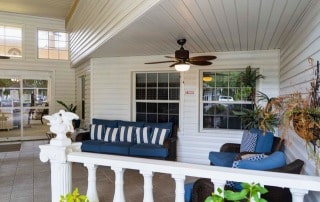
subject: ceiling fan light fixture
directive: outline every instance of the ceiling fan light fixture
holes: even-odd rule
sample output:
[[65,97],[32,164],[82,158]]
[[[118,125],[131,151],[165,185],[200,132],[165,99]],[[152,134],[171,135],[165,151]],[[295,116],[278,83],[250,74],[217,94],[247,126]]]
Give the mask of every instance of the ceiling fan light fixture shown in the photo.
[[182,63],[180,64],[176,64],[175,67],[176,71],[182,72],[187,71],[190,69],[190,65],[188,64]]

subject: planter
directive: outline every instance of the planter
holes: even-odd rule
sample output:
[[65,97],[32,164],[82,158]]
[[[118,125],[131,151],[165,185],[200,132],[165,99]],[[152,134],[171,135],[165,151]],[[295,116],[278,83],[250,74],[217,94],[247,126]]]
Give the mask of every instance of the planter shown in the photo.
[[308,114],[304,112],[293,113],[293,126],[296,133],[302,138],[307,141],[311,141],[316,139],[317,137],[313,134],[315,134],[315,131],[314,131],[316,127],[315,123],[311,120]]

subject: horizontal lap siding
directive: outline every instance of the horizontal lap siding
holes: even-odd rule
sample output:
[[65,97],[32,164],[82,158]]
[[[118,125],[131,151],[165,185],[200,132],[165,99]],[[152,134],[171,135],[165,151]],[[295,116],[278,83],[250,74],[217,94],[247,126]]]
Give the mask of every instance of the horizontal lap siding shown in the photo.
[[[283,47],[281,47],[280,60],[281,58],[280,67],[280,94],[287,94],[299,91],[306,93],[310,88],[310,82],[314,75],[313,69],[309,64],[307,60],[308,56],[314,58],[314,65],[320,58],[320,15],[319,11],[320,3],[313,2],[310,9],[306,14],[300,24],[296,29],[292,36],[285,42]],[[305,142],[293,131],[290,130],[288,136],[287,134],[288,143],[286,147],[286,154],[289,161],[299,158],[305,161],[303,173],[311,175],[315,174],[316,170],[314,162],[308,158],[305,146]],[[306,197],[307,201],[320,201],[320,193],[311,193]]]
[[[231,130],[215,130],[208,132],[199,132],[200,123],[199,100],[200,90],[199,86],[200,70],[204,69],[211,70],[243,69],[249,65],[260,68],[262,74],[266,75],[266,79],[260,81],[259,90],[268,91],[272,97],[278,95],[279,59],[279,50],[272,51],[229,52],[225,53],[205,53],[210,54],[217,55],[218,59],[213,61],[213,65],[202,67],[193,65],[189,71],[181,74],[181,94],[180,119],[178,149],[178,160],[186,162],[208,164],[208,155],[209,151],[217,151],[224,142],[240,142],[243,131]],[[134,120],[132,113],[133,108],[132,104],[133,90],[133,72],[140,71],[144,72],[167,71],[175,71],[167,66],[170,64],[163,64],[145,65],[144,62],[149,61],[161,61],[165,58],[162,56],[141,56],[135,57],[97,58],[92,60],[92,95],[91,99],[92,107],[92,117],[99,118],[117,119],[126,120]],[[194,94],[185,94],[186,91],[192,91]]]

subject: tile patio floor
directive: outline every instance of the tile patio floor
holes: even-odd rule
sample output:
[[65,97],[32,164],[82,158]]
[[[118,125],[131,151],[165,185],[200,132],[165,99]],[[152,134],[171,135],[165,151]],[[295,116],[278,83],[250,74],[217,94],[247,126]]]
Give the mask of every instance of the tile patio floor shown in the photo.
[[[50,164],[41,162],[39,159],[39,145],[47,144],[47,141],[42,140],[40,141],[28,141],[22,142],[21,150],[14,152],[0,152],[0,202],[51,202],[50,174]],[[174,201],[175,193],[175,182],[168,174],[155,173],[153,179],[153,193],[155,202],[169,202]],[[135,170],[126,170],[124,174],[124,189],[126,200],[128,202],[139,202],[143,201],[143,177]],[[97,170],[97,188],[100,202],[108,202],[113,200],[114,186],[114,172],[108,167],[99,166]],[[81,194],[82,193],[86,193],[87,187],[87,170],[83,165],[74,163],[73,166],[73,188],[78,187]]]

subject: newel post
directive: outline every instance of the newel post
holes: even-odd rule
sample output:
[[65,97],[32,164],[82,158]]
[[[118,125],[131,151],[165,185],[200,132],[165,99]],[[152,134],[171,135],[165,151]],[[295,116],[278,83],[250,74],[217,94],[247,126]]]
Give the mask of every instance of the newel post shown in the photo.
[[51,167],[51,191],[52,195],[51,197],[51,201],[56,202],[60,201],[60,196],[71,192],[72,186],[72,163],[67,161],[67,155],[71,152],[76,151],[80,151],[81,143],[76,143],[72,144],[70,139],[66,137],[66,132],[74,132],[72,124],[72,119],[79,118],[76,114],[69,112],[65,112],[64,110],[60,110],[59,112],[49,116],[44,116],[44,118],[50,121],[50,131],[56,134],[56,138],[51,139],[50,144],[44,145],[40,145],[40,161],[45,162],[50,161]]
[[67,154],[73,151],[79,151],[81,143],[76,143],[68,146],[40,145],[40,161],[45,162],[50,161],[51,169],[51,189],[52,197],[51,195],[52,201],[59,201],[61,195],[64,195],[72,191],[72,164],[67,161]]

